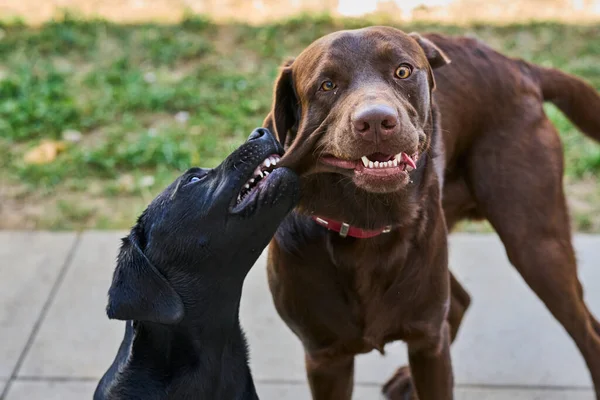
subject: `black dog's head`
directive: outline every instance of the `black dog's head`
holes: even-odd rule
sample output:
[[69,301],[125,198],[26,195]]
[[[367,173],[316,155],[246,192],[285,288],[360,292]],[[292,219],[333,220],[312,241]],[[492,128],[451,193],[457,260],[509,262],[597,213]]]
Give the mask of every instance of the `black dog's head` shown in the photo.
[[188,307],[196,307],[203,295],[198,290],[226,284],[241,285],[245,276],[274,234],[281,221],[298,201],[298,177],[288,168],[274,168],[284,151],[267,129],[256,129],[245,143],[214,169],[191,168],[152,201],[128,236],[123,241],[109,294],[108,317],[113,319],[147,321],[169,324],[181,321]]

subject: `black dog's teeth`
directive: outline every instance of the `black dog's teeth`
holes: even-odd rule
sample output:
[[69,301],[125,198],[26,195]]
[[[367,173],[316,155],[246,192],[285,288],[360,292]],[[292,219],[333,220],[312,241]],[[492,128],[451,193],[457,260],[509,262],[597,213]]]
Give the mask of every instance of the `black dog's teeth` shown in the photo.
[[257,186],[259,182],[267,176],[271,172],[275,169],[276,164],[279,162],[280,158],[278,155],[270,155],[256,168],[252,176],[245,184],[239,194],[237,200],[237,204],[241,203],[245,197],[247,197]]

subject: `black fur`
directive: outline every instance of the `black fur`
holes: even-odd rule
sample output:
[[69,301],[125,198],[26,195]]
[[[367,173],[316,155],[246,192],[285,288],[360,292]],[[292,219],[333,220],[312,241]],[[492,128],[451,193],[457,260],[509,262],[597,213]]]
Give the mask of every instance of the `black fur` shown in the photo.
[[255,195],[237,206],[237,195],[256,168],[269,155],[282,153],[281,147],[267,129],[257,129],[244,144],[215,169],[192,168],[176,180],[149,205],[122,244],[109,293],[107,312],[110,319],[126,320],[125,335],[113,364],[100,381],[94,395],[95,400],[211,399],[225,400],[257,398],[248,363],[246,343],[238,317],[243,282],[248,272],[270,240],[280,223],[298,200],[298,178],[288,168],[278,168],[260,183]]

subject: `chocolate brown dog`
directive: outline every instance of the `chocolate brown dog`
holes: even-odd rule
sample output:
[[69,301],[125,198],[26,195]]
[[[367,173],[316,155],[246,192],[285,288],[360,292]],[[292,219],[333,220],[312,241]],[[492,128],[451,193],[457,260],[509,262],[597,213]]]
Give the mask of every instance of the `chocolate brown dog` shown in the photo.
[[488,219],[502,239],[511,262],[574,340],[587,364],[600,400],[600,325],[584,304],[570,234],[569,220],[562,186],[563,158],[560,139],[541,107],[546,100],[555,103],[583,132],[600,141],[600,97],[592,87],[570,75],[503,56],[476,40],[433,35],[406,34],[393,28],[373,27],[359,30],[337,32],[315,41],[296,60],[285,63],[276,85],[273,109],[263,124],[276,132],[287,151],[282,162],[302,174],[303,197],[299,206],[280,227],[270,247],[269,283],[278,313],[304,344],[308,379],[314,399],[351,399],[355,355],[377,349],[382,352],[386,343],[401,339],[408,343],[410,368],[401,368],[382,389],[388,399],[451,400],[453,383],[448,346],[456,335],[471,298],[447,270],[447,233],[460,219]]

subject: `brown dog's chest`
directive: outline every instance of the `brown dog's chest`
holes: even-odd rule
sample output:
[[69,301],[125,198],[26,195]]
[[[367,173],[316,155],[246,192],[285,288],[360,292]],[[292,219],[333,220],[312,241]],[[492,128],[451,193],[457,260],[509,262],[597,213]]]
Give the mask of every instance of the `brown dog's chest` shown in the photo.
[[[380,218],[408,209],[391,232],[368,239],[343,238],[317,224],[304,214],[295,213],[281,226],[270,249],[269,282],[275,305],[280,315],[313,356],[332,357],[368,352],[374,349],[382,351],[386,343],[398,340],[413,341],[435,336],[439,331],[448,309],[447,235],[440,202],[436,201],[439,189],[434,179],[426,186],[427,194],[420,198],[425,207],[417,207],[414,203],[406,201],[403,207],[390,207],[388,212],[382,212]],[[373,209],[364,206],[363,211]]]
[[[371,241],[359,239],[344,239],[331,235],[326,244],[328,259],[326,266],[321,259],[316,268],[330,270],[329,280],[319,282],[320,287],[328,287],[328,294],[344,300],[344,308],[338,307],[334,308],[324,307],[317,312],[321,315],[320,321],[326,325],[321,327],[330,334],[333,340],[323,342],[320,337],[303,337],[310,342],[319,343],[319,352],[331,356],[335,354],[369,352],[375,349],[383,353],[385,344],[399,340],[417,340],[430,334],[434,327],[435,316],[444,305],[445,299],[430,292],[431,287],[425,283],[432,276],[421,255],[412,248],[410,242],[391,237],[376,244]],[[301,289],[307,297],[318,298],[325,304],[332,304],[328,297],[318,292],[311,293],[311,287],[305,287]],[[306,273],[310,274],[311,262],[304,265]],[[307,332],[309,336],[314,332]]]

